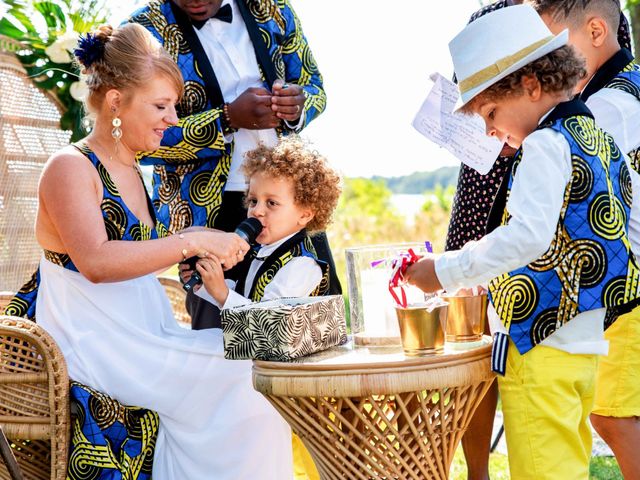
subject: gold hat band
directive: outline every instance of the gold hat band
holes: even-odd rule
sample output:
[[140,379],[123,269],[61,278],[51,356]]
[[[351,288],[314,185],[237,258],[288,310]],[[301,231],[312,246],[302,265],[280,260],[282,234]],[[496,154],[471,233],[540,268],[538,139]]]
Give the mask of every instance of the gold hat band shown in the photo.
[[497,76],[534,51],[541,47],[555,38],[554,36],[550,36],[522,49],[515,53],[502,58],[490,65],[459,82],[459,88],[461,93],[465,93],[481,85],[491,79]]

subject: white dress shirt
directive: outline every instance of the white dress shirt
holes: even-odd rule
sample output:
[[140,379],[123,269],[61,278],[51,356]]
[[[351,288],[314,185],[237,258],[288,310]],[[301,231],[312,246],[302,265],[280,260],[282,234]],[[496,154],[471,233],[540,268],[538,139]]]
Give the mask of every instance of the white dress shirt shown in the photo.
[[[570,147],[563,135],[549,128],[533,131],[523,142],[523,156],[517,168],[507,205],[511,217],[508,224],[498,228],[478,241],[468,242],[461,250],[446,252],[435,261],[436,274],[443,287],[450,292],[460,288],[486,284],[495,277],[526,265],[540,257],[548,248],[554,236],[563,202],[565,190],[572,177],[572,169]],[[604,340],[603,323],[605,312],[603,308],[581,313],[544,340],[541,344],[571,353],[596,354],[607,354],[609,343]],[[490,304],[489,319],[492,332],[500,331],[506,333],[506,329]]]
[[[235,0],[223,2],[228,3],[232,9],[232,22],[228,23],[214,18],[209,19],[200,29],[194,29],[212,66],[219,84],[225,102],[232,102],[247,89],[253,87],[264,88],[254,48],[243,19]],[[255,148],[261,143],[267,146],[274,146],[278,140],[276,129],[250,130],[241,128],[233,134],[234,147],[228,179],[224,191],[246,191],[246,180],[240,169],[245,153]],[[292,126],[298,128],[304,123],[304,115],[302,115],[297,125]]]
[[[269,300],[286,297],[301,297],[308,296],[320,283],[322,279],[322,270],[314,259],[302,256],[293,258],[278,271],[270,283],[266,285],[262,300]],[[247,304],[253,302],[248,297],[257,272],[262,265],[264,260],[282,244],[294,235],[295,233],[271,244],[263,246],[259,250],[257,256],[251,263],[246,279],[244,289],[244,296],[234,291],[236,282],[231,280],[225,280],[229,289],[228,297],[222,307],[202,286],[195,294],[221,308],[230,308]]]
[[633,95],[616,89],[603,88],[589,97],[586,103],[593,114],[597,125],[611,135],[625,156],[630,172],[632,184],[633,199],[629,221],[629,239],[635,255],[640,258],[640,176],[632,169],[626,154],[640,146],[640,103]]

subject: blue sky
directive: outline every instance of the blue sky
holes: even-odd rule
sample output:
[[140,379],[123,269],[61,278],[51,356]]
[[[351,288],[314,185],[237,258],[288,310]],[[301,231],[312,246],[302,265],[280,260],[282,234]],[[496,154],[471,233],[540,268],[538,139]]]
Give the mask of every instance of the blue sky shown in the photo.
[[[327,110],[305,130],[303,135],[346,176],[403,175],[460,163],[446,151],[437,147],[413,129],[411,122],[430,88],[429,74],[437,70],[449,77],[452,70],[447,43],[466,23],[470,14],[480,6],[479,0],[396,0],[392,2],[379,0],[290,0],[298,15],[324,78],[328,99]],[[134,2],[123,0],[110,0],[114,23],[119,23],[133,7]]]

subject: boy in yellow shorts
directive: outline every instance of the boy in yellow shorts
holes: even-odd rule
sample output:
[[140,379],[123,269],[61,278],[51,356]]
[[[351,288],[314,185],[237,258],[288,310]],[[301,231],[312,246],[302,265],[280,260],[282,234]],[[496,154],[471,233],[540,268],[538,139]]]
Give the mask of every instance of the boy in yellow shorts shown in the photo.
[[[612,136],[622,151],[628,154],[626,159],[630,172],[633,197],[629,225],[629,240],[635,254],[640,256],[640,179],[638,175],[640,154],[640,70],[629,50],[620,47],[616,34],[620,17],[620,4],[615,0],[590,0],[579,2],[572,0],[533,0],[528,2],[536,9],[552,32],[556,33],[569,28],[570,42],[586,59],[587,75],[578,86],[580,97],[592,111],[598,125]],[[640,456],[635,452],[640,442],[640,338],[640,307],[620,317],[604,334],[609,343],[609,355],[600,359],[597,375],[595,403],[590,422],[613,450],[625,478],[640,478]]]
[[585,77],[584,62],[568,44],[567,30],[554,37],[531,6],[515,6],[488,14],[465,28],[449,45],[458,78],[463,111],[480,115],[485,121],[488,134],[518,149],[512,169],[504,179],[505,206],[501,224],[480,241],[467,243],[461,250],[426,257],[407,270],[408,281],[429,292],[444,288],[450,291],[489,282],[491,327],[494,334],[493,369],[498,372],[512,479],[588,479],[592,437],[588,420],[594,401],[597,358],[608,352],[602,329],[607,309],[631,303],[639,297],[638,267],[627,236],[631,208],[629,170],[612,138],[596,126],[591,113],[581,99],[570,100],[579,80]]

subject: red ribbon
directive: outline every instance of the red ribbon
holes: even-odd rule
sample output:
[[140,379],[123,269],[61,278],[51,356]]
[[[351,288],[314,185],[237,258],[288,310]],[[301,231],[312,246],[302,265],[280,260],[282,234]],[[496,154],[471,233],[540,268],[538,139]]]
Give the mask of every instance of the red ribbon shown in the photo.
[[[409,249],[408,253],[404,253],[391,260],[392,273],[389,282],[389,291],[398,306],[405,308],[407,307],[407,302],[406,293],[403,286],[406,282],[405,275],[407,269],[421,258],[420,256],[416,255],[413,249]],[[400,290],[400,298],[395,290],[396,288]]]

